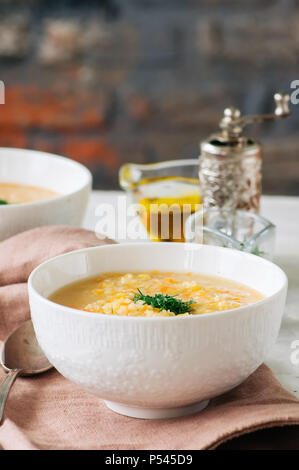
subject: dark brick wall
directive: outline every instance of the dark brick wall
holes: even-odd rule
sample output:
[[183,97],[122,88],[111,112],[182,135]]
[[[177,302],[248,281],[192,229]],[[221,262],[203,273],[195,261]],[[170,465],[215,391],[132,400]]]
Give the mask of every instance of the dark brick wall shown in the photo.
[[[290,82],[299,78],[298,60],[299,54],[299,2],[295,0],[202,0],[71,0],[57,1],[35,0],[0,0],[0,79],[6,83],[6,104],[0,106],[0,145],[33,148],[60,153],[85,163],[94,171],[96,188],[116,188],[118,184],[117,169],[126,161],[151,162],[180,157],[196,157],[198,153],[198,141],[216,129],[224,107],[234,104],[247,113],[269,112],[273,109],[272,95],[275,90],[290,90]],[[285,121],[252,128],[249,132],[264,142],[264,192],[278,194],[299,194],[298,109],[293,105],[293,117]]]

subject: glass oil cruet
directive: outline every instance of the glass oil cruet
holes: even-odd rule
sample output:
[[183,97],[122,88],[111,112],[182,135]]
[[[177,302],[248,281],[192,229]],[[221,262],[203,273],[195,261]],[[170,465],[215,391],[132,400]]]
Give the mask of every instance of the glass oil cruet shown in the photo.
[[137,212],[143,225],[147,231],[150,239],[153,241],[173,241],[180,242],[184,241],[184,225],[186,220],[190,214],[198,210],[200,206],[200,190],[198,176],[198,159],[187,159],[183,160],[176,160],[150,164],[141,164],[127,163],[120,168],[119,177],[120,185],[128,194],[133,202],[138,204],[138,208]]
[[258,213],[260,204],[262,171],[262,153],[261,145],[255,140],[244,135],[242,130],[246,125],[290,116],[289,102],[290,98],[288,94],[276,93],[274,99],[276,106],[273,114],[242,116],[239,110],[232,107],[225,109],[223,118],[220,122],[220,132],[212,135],[200,144],[201,152],[199,163],[199,176],[203,203],[205,208],[214,207],[228,211],[233,211],[240,209]]

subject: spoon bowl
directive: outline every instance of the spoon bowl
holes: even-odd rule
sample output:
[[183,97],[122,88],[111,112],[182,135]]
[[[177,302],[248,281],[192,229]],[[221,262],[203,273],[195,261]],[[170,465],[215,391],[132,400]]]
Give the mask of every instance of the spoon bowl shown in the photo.
[[11,388],[14,382],[18,376],[27,376],[36,375],[47,371],[53,367],[45,356],[38,343],[35,334],[31,320],[24,323],[8,336],[3,345],[0,357],[0,363],[7,373],[7,374],[4,380],[0,385],[0,424],[1,422],[6,401]]
[[8,372],[14,369],[20,370],[19,375],[26,376],[32,375],[44,372],[51,368],[52,366],[47,359],[41,349],[37,341],[31,320],[24,323],[8,336],[3,346],[1,355],[0,362],[5,371]]

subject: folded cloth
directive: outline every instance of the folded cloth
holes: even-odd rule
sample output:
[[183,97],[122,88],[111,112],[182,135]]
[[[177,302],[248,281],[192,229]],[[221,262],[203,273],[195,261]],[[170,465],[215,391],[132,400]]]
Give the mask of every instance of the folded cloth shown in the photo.
[[4,241],[0,243],[0,340],[2,340],[16,327],[30,316],[27,289],[27,280],[32,270],[44,261],[60,254],[66,253],[74,250],[114,243],[113,241],[107,238],[102,239],[98,238],[94,232],[78,228],[63,226],[50,226],[38,228],[24,232]]
[[[12,390],[6,405],[4,422],[0,427],[0,448],[12,450],[31,449],[104,449],[108,450],[159,449],[173,450],[204,449],[215,449],[227,441],[251,432],[280,426],[299,425],[299,402],[295,396],[284,390],[267,367],[263,365],[242,384],[233,390],[211,401],[208,407],[203,411],[194,415],[178,419],[154,421],[140,420],[119,415],[109,410],[101,399],[81,390],[54,370],[36,377],[18,378]],[[107,239],[99,240],[93,232],[77,228],[55,226],[40,228],[28,231],[0,243],[0,339],[4,339],[16,326],[29,317],[29,309],[26,286],[26,281],[32,269],[47,258],[76,249],[113,242]],[[275,449],[282,438],[291,429],[285,427],[279,433],[275,441]],[[299,449],[299,427],[293,426],[292,430],[296,433],[298,439],[288,441],[296,442]],[[254,445],[263,449],[261,436]],[[4,378],[4,372],[0,371],[0,379]]]

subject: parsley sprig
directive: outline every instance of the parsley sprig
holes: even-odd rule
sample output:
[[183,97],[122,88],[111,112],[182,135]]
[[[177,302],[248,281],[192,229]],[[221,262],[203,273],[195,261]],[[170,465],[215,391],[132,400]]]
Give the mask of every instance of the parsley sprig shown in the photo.
[[9,203],[7,201],[3,200],[0,199],[0,205],[6,205]]
[[134,296],[133,300],[135,303],[140,300],[146,304],[155,308],[159,309],[160,311],[164,310],[168,310],[177,315],[187,313],[191,313],[192,309],[191,305],[196,303],[192,299],[185,302],[179,299],[174,296],[159,294],[155,294],[154,296],[148,295],[143,294],[140,289],[136,289],[139,291]]

